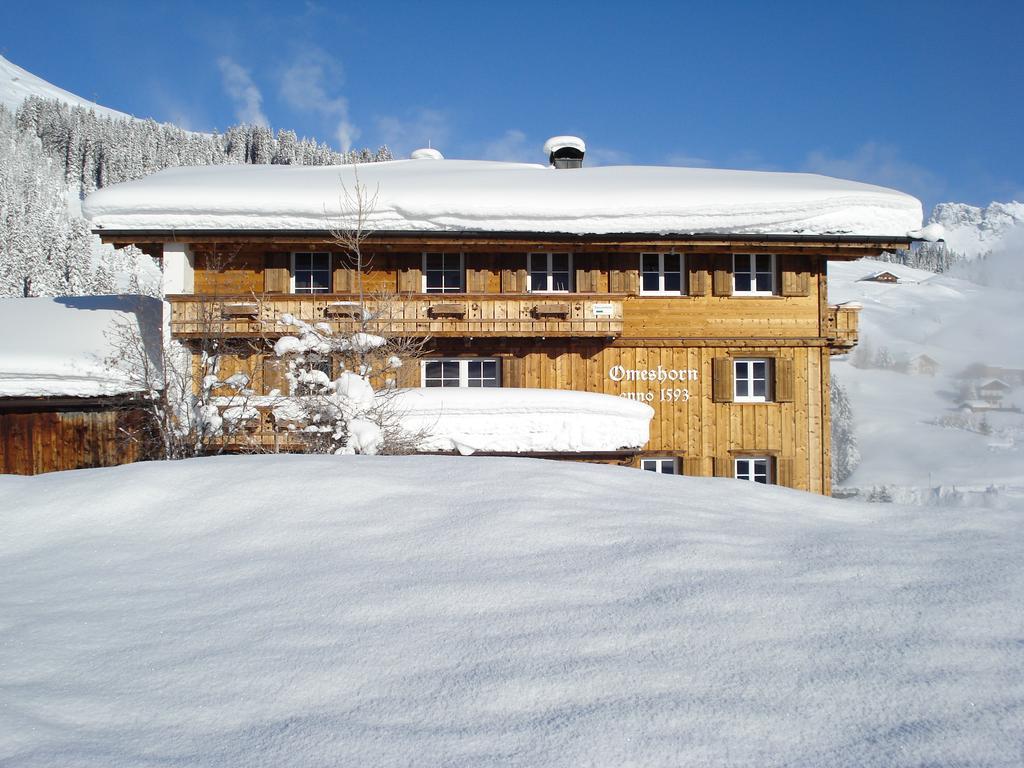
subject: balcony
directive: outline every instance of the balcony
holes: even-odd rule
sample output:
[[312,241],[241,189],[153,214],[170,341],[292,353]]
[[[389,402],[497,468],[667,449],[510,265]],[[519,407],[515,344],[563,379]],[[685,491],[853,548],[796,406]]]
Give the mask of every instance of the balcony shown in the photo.
[[841,305],[829,306],[826,320],[825,335],[833,354],[839,354],[849,351],[858,343],[858,331],[859,313],[861,305],[853,302],[849,302]]
[[278,336],[292,331],[279,321],[282,315],[289,314],[308,323],[327,323],[334,332],[350,332],[360,327],[363,311],[368,314],[366,330],[398,336],[427,337],[618,337],[623,331],[623,295],[535,294],[419,294],[385,299],[372,297],[360,305],[356,296],[350,294],[226,296],[175,295],[167,297],[172,306],[171,333],[180,338],[215,336],[239,337]]

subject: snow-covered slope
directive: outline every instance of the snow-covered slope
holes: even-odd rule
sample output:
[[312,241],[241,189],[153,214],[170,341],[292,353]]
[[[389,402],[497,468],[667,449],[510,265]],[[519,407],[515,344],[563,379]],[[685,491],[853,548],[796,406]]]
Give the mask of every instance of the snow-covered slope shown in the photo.
[[557,766],[1019,766],[1024,656],[1024,549],[1019,511],[982,510],[974,514],[851,503],[730,480],[682,478],[619,468],[516,459],[250,456],[157,463],[0,479],[0,761],[7,768],[71,766]]
[[949,248],[970,258],[974,258],[997,247],[1009,230],[1016,226],[1024,225],[1024,203],[1014,201],[1006,203],[993,202],[984,209],[961,203],[941,203],[934,208],[930,221],[941,224],[945,231],[944,238]]
[[55,99],[73,106],[80,106],[93,110],[99,115],[117,119],[131,119],[130,115],[97,104],[51,84],[0,56],[0,103],[13,112],[26,99],[32,95],[47,99]]
[[[980,491],[993,484],[1011,493],[1024,491],[1024,414],[1007,410],[965,411],[963,405],[979,401],[979,377],[962,375],[972,363],[1002,369],[1024,369],[1024,347],[1020,342],[1024,328],[1024,283],[1012,280],[1020,254],[1015,250],[1002,250],[985,260],[987,284],[869,260],[829,264],[829,297],[831,302],[855,300],[861,303],[861,343],[847,358],[833,360],[833,372],[849,392],[862,463],[845,485],[866,489],[884,485],[903,487],[900,498],[929,498],[939,486]],[[883,267],[901,277],[898,284],[865,282],[860,279]],[[1024,386],[1014,382],[1002,405],[1024,407]],[[934,376],[920,374],[913,363],[917,355],[925,355],[939,365]]]
[[265,165],[169,168],[142,179],[106,187],[90,195],[83,204],[84,213],[96,227],[114,230],[319,230],[340,225],[354,212],[340,208],[342,189],[354,190],[358,183],[377,195],[365,226],[378,231],[489,231],[593,233],[702,233],[840,235],[904,237],[921,227],[921,203],[898,190],[811,174],[646,166],[610,166],[563,170],[523,163],[423,159],[340,166],[308,167]]

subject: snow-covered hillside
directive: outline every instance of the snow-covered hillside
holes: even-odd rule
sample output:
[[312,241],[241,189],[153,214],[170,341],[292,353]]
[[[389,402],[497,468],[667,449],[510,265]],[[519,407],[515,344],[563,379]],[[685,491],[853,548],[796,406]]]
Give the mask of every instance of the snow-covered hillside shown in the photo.
[[440,766],[1019,766],[1024,622],[1024,544],[1018,511],[982,510],[975,514],[842,502],[739,481],[665,476],[621,468],[518,459],[249,456],[155,463],[0,480],[0,764],[7,766]]
[[1024,203],[1014,201],[1005,203],[993,202],[984,209],[961,203],[943,203],[936,206],[929,222],[941,224],[945,231],[943,238],[949,248],[970,258],[974,258],[998,247],[1009,230],[1024,223]]
[[72,106],[80,106],[94,111],[97,115],[118,119],[131,119],[130,115],[97,104],[58,87],[44,80],[0,56],[0,103],[14,113],[23,101],[31,96],[36,96],[47,99],[54,99]]
[[[983,490],[994,485],[1003,493],[1024,494],[1024,414],[1015,408],[1024,408],[1024,383],[1014,371],[1024,371],[1024,346],[1020,344],[1024,298],[1021,280],[1012,278],[1018,251],[1002,249],[985,260],[987,284],[869,260],[829,264],[829,300],[861,302],[861,344],[851,355],[833,361],[833,371],[851,398],[862,463],[845,485],[866,490],[889,484],[898,498],[927,500],[941,493],[945,503],[979,503],[986,500]],[[995,402],[985,402],[983,388],[988,381],[1006,378],[1009,389]],[[860,280],[883,267],[901,277],[895,285]],[[953,486],[968,496],[948,498]]]

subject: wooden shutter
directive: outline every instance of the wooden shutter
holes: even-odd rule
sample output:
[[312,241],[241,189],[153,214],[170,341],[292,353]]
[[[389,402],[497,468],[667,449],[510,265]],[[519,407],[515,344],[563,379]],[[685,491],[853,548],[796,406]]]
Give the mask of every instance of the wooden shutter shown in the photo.
[[332,289],[334,293],[348,293],[355,292],[357,289],[355,270],[348,255],[344,253],[332,254],[333,260],[333,270]]
[[289,387],[288,382],[285,376],[285,365],[283,361],[278,358],[268,356],[263,358],[262,364],[263,394],[268,395],[272,390],[277,389],[283,395],[289,395]]
[[264,293],[289,293],[291,289],[291,253],[269,252],[264,255]]
[[[633,295],[639,295],[639,258],[634,254],[615,254],[611,257],[620,262],[609,269],[609,290],[613,293],[623,293]],[[630,256],[634,263],[622,269],[621,261]]]
[[794,487],[794,463],[793,459],[787,458],[777,458],[773,460],[775,472],[775,484],[787,487]]
[[503,293],[525,293],[527,289],[527,253],[510,253],[501,255],[501,281]]
[[473,253],[467,253],[465,257],[466,281],[466,291],[472,293],[490,293],[490,279],[496,263],[495,256],[491,254]]
[[734,462],[731,456],[719,456],[714,458],[714,477],[735,478]]
[[732,295],[733,289],[733,258],[732,254],[722,254],[714,257],[713,262],[713,283],[712,288],[714,296],[728,296]]
[[785,255],[777,257],[781,278],[781,295],[795,297],[809,296],[810,292],[809,258],[804,255]]
[[683,474],[689,476],[707,476],[711,473],[708,472],[710,461],[703,457],[692,457],[688,456],[683,458],[682,462],[683,468]]
[[422,277],[422,253],[396,253],[394,257],[398,272],[398,292],[407,294],[423,292]]
[[733,359],[725,357],[719,357],[713,359],[712,392],[714,402],[732,402],[734,393],[733,376]]
[[704,296],[707,292],[707,260],[704,256],[698,255],[684,255],[686,272],[686,293],[690,296]]
[[595,267],[596,258],[596,254],[574,254],[575,280],[575,292],[586,293],[592,293],[598,291],[598,271]]
[[792,359],[788,358],[776,357],[773,362],[774,375],[773,390],[773,399],[777,402],[787,403],[794,401],[795,391],[795,385],[794,364]]

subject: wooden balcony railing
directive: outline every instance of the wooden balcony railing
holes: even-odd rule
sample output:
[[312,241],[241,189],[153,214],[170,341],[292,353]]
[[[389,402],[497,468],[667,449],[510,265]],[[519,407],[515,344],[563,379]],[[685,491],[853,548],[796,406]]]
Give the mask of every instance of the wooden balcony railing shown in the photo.
[[829,307],[826,322],[825,334],[830,346],[836,354],[845,352],[853,348],[858,343],[858,328],[860,304],[850,302],[845,304]]
[[[368,298],[363,306],[370,317],[368,330],[402,336],[461,337],[529,337],[566,336],[613,337],[621,335],[623,328],[623,295],[605,294],[598,296],[575,294],[546,295],[530,294],[428,294],[403,296],[392,299]],[[278,295],[223,296],[175,295],[168,297],[172,307],[171,330],[176,337],[191,338],[213,335],[235,337],[278,336],[294,330],[279,322],[285,313],[309,323],[327,323],[334,332],[353,331],[359,326],[363,309],[352,294]]]

